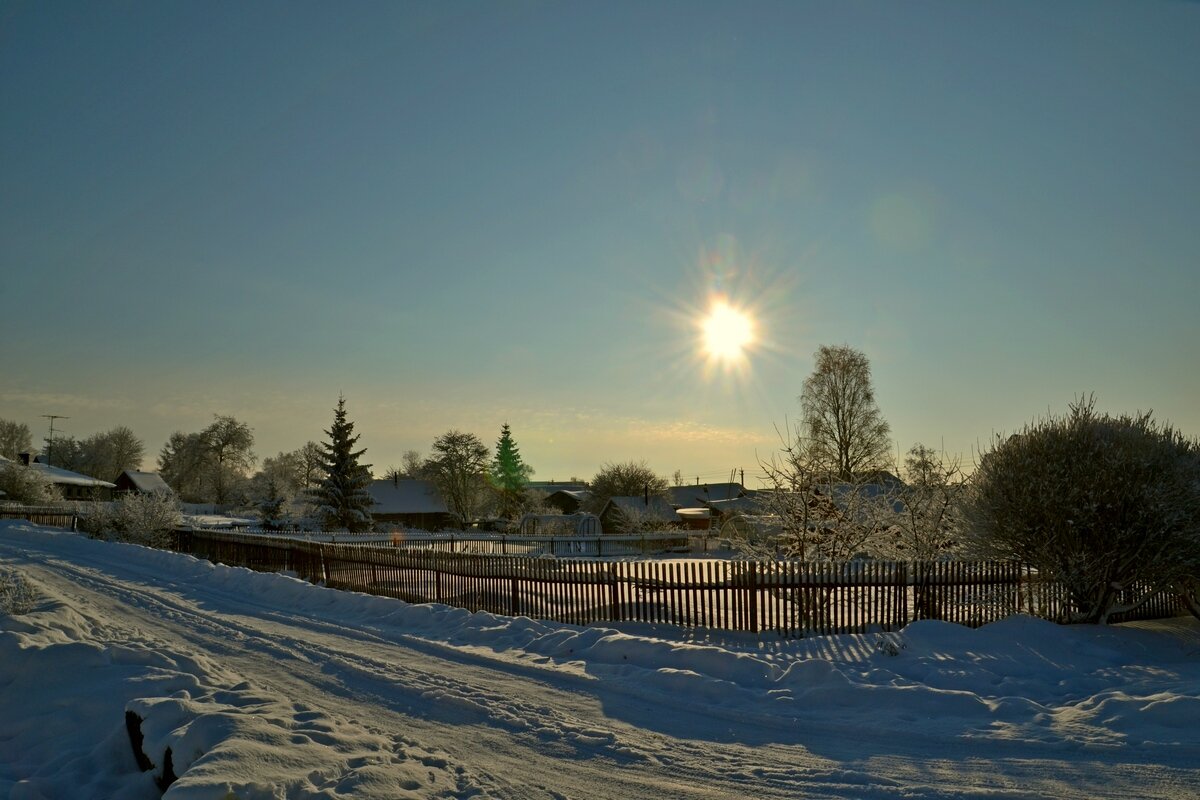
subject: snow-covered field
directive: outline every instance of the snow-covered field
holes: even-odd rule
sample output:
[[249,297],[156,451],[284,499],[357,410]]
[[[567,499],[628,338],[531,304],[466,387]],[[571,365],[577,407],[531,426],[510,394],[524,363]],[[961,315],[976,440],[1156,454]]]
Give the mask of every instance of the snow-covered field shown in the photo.
[[[0,612],[0,798],[154,798],[167,747],[178,779],[166,792],[168,798],[625,797],[1059,797],[1200,797],[1200,625],[1188,618],[1106,628],[1064,627],[1020,616],[976,630],[922,621],[894,635],[851,635],[784,642],[669,628],[583,628],[332,591],[278,575],[259,574],[136,546],[107,544],[21,522],[0,522],[0,602],[16,613]],[[143,748],[156,768],[143,774],[137,766],[126,729],[127,709],[142,717]]]

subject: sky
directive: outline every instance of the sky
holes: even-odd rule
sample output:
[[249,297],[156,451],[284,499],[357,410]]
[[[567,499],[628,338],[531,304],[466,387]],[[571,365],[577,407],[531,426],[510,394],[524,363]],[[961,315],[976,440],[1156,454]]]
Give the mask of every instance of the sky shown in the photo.
[[[1150,410],[1192,435],[1200,433],[1200,224],[1200,3],[1094,2],[358,3],[0,3],[0,415],[45,436],[47,413],[69,416],[55,427],[78,438],[126,424],[147,443],[147,468],[171,431],[196,431],[226,413],[252,426],[260,458],[324,438],[340,393],[377,473],[454,427],[494,444],[505,421],[538,481],[591,477],[604,461],[644,460],[662,474],[716,482],[744,469],[748,485],[800,413],[797,399],[819,346],[849,344],[869,357],[878,403],[901,453],[919,441],[970,461],[989,441],[1094,391],[1103,412]],[[754,334],[741,359],[713,362],[703,351],[702,320],[717,297],[751,316]]]

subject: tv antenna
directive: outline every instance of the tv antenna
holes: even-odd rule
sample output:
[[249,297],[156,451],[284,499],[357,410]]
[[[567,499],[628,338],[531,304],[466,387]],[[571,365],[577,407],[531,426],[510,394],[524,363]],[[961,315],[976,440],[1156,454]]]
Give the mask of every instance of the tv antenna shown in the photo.
[[58,419],[69,419],[70,417],[64,415],[46,414],[40,416],[49,419],[49,432],[47,440],[47,453],[46,457],[48,465],[51,464],[54,429],[54,422]]

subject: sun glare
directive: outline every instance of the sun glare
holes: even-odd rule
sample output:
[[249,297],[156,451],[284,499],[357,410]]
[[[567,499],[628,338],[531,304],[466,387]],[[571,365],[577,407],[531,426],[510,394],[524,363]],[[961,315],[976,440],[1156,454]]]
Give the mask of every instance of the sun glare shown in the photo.
[[746,348],[754,342],[754,323],[748,314],[729,305],[726,301],[720,299],[713,301],[708,314],[702,323],[703,347],[709,359],[726,363],[738,361],[743,358]]

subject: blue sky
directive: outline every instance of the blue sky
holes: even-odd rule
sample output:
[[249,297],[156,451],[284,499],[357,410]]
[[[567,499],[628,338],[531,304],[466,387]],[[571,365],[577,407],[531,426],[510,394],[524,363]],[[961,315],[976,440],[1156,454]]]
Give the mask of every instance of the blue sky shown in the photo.
[[[902,451],[919,441],[961,454],[1091,391],[1107,411],[1153,410],[1191,434],[1200,433],[1200,223],[1200,5],[1180,3],[137,3],[3,3],[0,8],[0,414],[44,433],[43,413],[67,414],[66,431],[80,437],[124,423],[155,453],[172,430],[199,431],[215,413],[232,413],[254,427],[262,457],[323,437],[340,391],[377,470],[454,426],[494,443],[505,420],[540,480],[590,476],[603,461],[644,459],[660,471],[716,480],[769,454],[822,344],[851,344],[871,359],[878,401]],[[695,326],[714,292],[754,311],[760,340],[737,370],[707,368]]]

